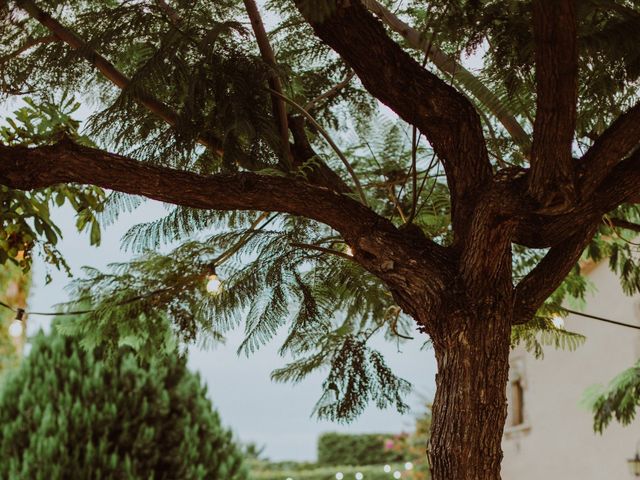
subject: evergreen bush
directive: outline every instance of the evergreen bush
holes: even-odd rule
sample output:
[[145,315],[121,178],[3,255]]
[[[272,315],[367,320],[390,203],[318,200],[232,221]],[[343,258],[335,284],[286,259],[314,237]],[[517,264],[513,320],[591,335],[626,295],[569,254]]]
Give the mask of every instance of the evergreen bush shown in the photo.
[[34,340],[31,353],[11,375],[0,393],[0,479],[70,479],[198,479],[245,480],[247,476],[240,451],[233,442],[231,433],[222,427],[217,412],[213,410],[198,376],[186,370],[186,361],[178,356],[167,356],[143,363],[129,349],[121,349],[107,360],[99,349],[90,352],[81,347],[78,340],[56,334],[46,336],[41,333]]

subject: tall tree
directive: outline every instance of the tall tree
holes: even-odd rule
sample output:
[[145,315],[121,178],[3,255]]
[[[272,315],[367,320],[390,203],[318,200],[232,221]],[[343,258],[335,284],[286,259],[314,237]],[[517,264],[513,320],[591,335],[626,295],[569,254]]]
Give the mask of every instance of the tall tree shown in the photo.
[[[87,184],[115,191],[104,204],[82,203],[80,228],[90,225],[99,234],[97,210],[113,215],[140,202],[123,194],[142,196],[177,205],[165,220],[136,227],[126,236],[130,246],[153,249],[164,241],[185,241],[170,256],[148,252],[131,264],[118,266],[109,274],[93,271],[75,287],[79,299],[89,299],[97,308],[72,325],[91,342],[133,342],[143,352],[167,340],[164,318],[173,318],[173,332],[187,342],[204,332],[216,336],[237,322],[238,314],[247,310],[246,339],[240,350],[250,353],[291,320],[282,351],[297,358],[273,376],[294,382],[316,367],[330,366],[318,414],[342,419],[359,413],[368,401],[401,407],[406,381],[396,378],[366,341],[377,331],[404,338],[409,317],[433,344],[438,365],[429,452],[434,479],[499,479],[509,348],[515,339],[539,349],[541,329],[566,339],[571,335],[553,329],[549,318],[567,295],[581,297],[586,289],[578,264],[582,255],[597,260],[609,255],[628,292],[640,291],[638,267],[625,236],[640,229],[640,105],[638,99],[640,12],[634,2],[622,0],[445,1],[405,2],[402,11],[375,0],[272,0],[268,5],[275,25],[269,35],[260,14],[265,5],[246,0],[50,1],[17,0],[4,3],[0,60],[4,93],[44,97],[61,90],[96,100],[99,108],[83,141],[76,141],[74,126],[59,140],[18,135],[14,127],[0,149],[0,179],[11,203],[15,189],[54,193],[61,185]],[[225,283],[218,296],[205,296],[203,278],[216,273]],[[484,53],[482,68],[476,73],[462,65],[465,54],[479,49]],[[400,118],[394,126],[374,119],[380,102]],[[218,225],[231,230],[187,242],[196,232]],[[81,191],[91,199],[100,198],[100,191]]]

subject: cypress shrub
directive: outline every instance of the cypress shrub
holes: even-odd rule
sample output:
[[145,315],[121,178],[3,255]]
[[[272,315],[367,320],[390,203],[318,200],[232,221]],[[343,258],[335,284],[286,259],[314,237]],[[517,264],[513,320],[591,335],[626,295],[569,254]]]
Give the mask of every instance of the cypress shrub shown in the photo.
[[90,352],[83,349],[77,340],[57,334],[46,336],[41,333],[34,340],[31,353],[9,377],[0,392],[0,479],[59,479],[199,479],[244,480],[247,476],[240,451],[233,442],[231,433],[222,427],[218,414],[214,411],[198,376],[188,371],[185,360],[177,355],[141,362],[131,350],[123,349],[106,360],[99,349]]

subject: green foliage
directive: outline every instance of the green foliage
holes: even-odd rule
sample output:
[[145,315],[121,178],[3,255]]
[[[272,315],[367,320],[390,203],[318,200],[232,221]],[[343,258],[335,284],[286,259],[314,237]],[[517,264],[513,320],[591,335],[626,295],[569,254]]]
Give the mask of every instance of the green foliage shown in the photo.
[[[268,469],[255,469],[251,471],[250,480],[281,480],[289,478],[296,480],[335,480],[337,471],[343,473],[345,479],[351,479],[355,478],[355,474],[359,472],[363,474],[363,478],[367,480],[388,480],[392,478],[390,473],[384,472],[384,465],[378,465],[350,466],[352,465],[325,467],[319,466],[314,468],[306,466],[301,469],[294,468],[290,469],[282,469],[278,468]],[[403,470],[403,464],[391,464],[392,469],[391,472]]]
[[[104,196],[102,189],[91,186],[67,185],[58,185],[54,187],[29,191],[14,190],[0,185],[0,216],[2,220],[0,231],[0,264],[4,265],[8,262],[18,265],[24,270],[29,270],[34,250],[47,263],[58,268],[67,269],[66,262],[55,247],[62,233],[51,217],[51,209],[68,204],[76,211],[76,226],[79,232],[88,230],[90,234],[90,243],[97,246],[100,242],[100,226],[96,215],[102,211]],[[79,123],[70,116],[79,108],[79,104],[65,95],[57,102],[46,100],[36,102],[28,97],[24,98],[25,106],[17,110],[12,117],[6,118],[6,126],[0,125],[0,144],[29,147],[49,144],[66,136],[81,144],[91,145],[90,139],[78,133]]]
[[551,318],[546,318],[538,315],[525,324],[512,326],[511,343],[512,348],[520,344],[529,352],[539,359],[544,357],[544,346],[552,346],[557,349],[561,349],[573,351],[585,342],[586,337],[577,333],[568,331],[563,328],[556,327]]
[[318,438],[318,465],[373,465],[377,464],[399,462],[407,460],[401,453],[393,450],[386,444],[394,436],[390,434],[357,434],[325,433]]
[[106,363],[100,350],[90,353],[81,348],[75,339],[58,335],[46,336],[39,334],[34,340],[33,348],[29,356],[7,382],[0,393],[0,477],[6,479],[116,478],[139,479],[202,479],[241,480],[247,477],[240,452],[234,444],[230,433],[221,426],[218,414],[214,411],[198,376],[188,372],[185,359],[176,356],[158,356],[149,362],[142,362],[127,348],[120,349],[113,360]]
[[607,388],[600,386],[594,386],[585,393],[585,404],[594,412],[594,429],[601,434],[614,418],[623,425],[629,425],[635,418],[637,409],[640,404],[640,362],[621,373],[612,380]]

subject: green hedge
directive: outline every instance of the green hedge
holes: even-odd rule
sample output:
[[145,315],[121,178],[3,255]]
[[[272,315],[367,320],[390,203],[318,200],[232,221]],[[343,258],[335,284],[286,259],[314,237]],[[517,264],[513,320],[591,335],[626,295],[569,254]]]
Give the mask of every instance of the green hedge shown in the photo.
[[394,439],[394,434],[353,434],[325,433],[318,438],[318,465],[372,465],[399,462],[406,460],[401,452],[385,449],[385,442]]
[[[251,471],[250,476],[250,480],[286,480],[290,478],[293,480],[336,480],[336,472],[342,472],[344,476],[344,480],[354,480],[357,472],[363,473],[363,480],[393,480],[392,473],[386,473],[383,469],[384,465],[369,465],[367,466],[328,466],[305,470],[292,469],[290,470],[273,470]],[[403,471],[403,464],[391,464],[392,472],[396,470]]]

